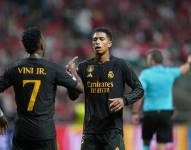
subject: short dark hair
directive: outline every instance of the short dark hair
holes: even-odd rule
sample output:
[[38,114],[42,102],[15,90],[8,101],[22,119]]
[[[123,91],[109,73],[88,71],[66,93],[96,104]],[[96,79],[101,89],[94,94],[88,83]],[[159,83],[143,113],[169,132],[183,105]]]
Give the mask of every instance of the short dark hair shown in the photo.
[[157,49],[153,49],[149,51],[149,53],[151,56],[151,57],[155,62],[156,63],[160,64],[163,63],[163,57],[161,51]]
[[24,46],[26,51],[30,54],[33,54],[39,47],[41,36],[41,31],[36,27],[29,27],[31,28],[27,28],[24,32],[22,38],[22,42]]
[[112,38],[112,34],[111,30],[105,27],[97,27],[99,28],[95,28],[92,33],[92,37],[94,34],[94,33],[98,32],[102,32],[105,33],[110,40],[111,42],[112,40],[113,36]]

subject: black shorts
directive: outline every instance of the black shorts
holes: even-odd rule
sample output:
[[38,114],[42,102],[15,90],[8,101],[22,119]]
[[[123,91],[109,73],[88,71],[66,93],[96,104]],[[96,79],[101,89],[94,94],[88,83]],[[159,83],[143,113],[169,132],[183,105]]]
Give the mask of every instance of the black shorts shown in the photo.
[[152,111],[150,112],[144,112],[144,114],[142,126],[142,137],[144,141],[150,141],[155,133],[156,133],[157,142],[160,143],[165,143],[172,142],[173,138],[173,131],[172,115],[172,111]]
[[116,130],[111,130],[103,134],[87,134],[83,135],[81,143],[81,150],[125,150],[125,148],[122,133],[120,131]]
[[13,138],[12,146],[12,150],[57,150],[56,140],[55,139],[47,140],[41,140],[37,141],[37,140],[35,141],[23,140],[15,138]]

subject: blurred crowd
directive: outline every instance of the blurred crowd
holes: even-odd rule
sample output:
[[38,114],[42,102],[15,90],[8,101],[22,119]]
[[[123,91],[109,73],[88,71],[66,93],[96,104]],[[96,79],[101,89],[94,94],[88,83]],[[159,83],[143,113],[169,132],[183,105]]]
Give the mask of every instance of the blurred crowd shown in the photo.
[[[21,43],[21,37],[24,28],[31,26],[38,26],[45,35],[47,48],[46,59],[47,59],[64,66],[72,57],[78,55],[80,61],[92,55],[91,44],[91,32],[95,27],[102,26],[107,26],[112,30],[114,37],[111,53],[116,56],[124,59],[133,66],[137,74],[146,66],[145,59],[148,50],[153,47],[158,48],[162,51],[165,57],[165,64],[170,65],[177,65],[185,61],[188,55],[191,51],[191,0],[159,0],[155,1],[151,0],[26,0],[0,0],[0,74],[6,69],[6,67],[21,58],[26,57],[24,50]],[[56,114],[55,118],[58,123],[63,123],[74,122],[80,113],[79,109],[83,108],[75,102],[71,102],[67,96],[64,88],[59,88],[56,99]],[[15,112],[14,95],[12,95],[12,88],[5,93],[0,95],[0,104],[6,110],[6,114],[10,120],[14,120],[15,116]],[[179,108],[179,103],[175,104],[175,108],[182,110],[186,110],[191,111],[191,108],[188,107],[186,98],[190,97],[189,92],[181,93],[181,89],[184,88],[186,81],[181,80],[179,88],[175,89],[180,93],[176,99],[185,99],[185,103],[180,102],[181,106]],[[83,95],[79,98],[83,103]],[[125,112],[126,116],[129,114],[127,109]],[[190,86],[185,89],[191,90]],[[129,117],[125,118],[127,122]]]

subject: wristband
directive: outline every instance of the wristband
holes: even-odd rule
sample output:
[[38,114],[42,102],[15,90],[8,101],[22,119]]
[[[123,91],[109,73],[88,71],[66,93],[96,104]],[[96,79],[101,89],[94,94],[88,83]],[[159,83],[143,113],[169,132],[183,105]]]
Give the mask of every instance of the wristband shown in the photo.
[[3,117],[4,115],[1,109],[0,110],[0,117]]

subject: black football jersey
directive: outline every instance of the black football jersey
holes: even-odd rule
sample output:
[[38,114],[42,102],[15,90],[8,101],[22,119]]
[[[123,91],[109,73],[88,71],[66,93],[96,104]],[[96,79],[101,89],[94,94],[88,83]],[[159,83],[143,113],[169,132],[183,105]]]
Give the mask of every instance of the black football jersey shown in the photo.
[[53,63],[47,61],[43,59],[28,58],[22,60],[16,64],[10,67],[5,72],[0,78],[0,93],[6,89],[11,86],[13,86],[15,93],[15,98],[17,106],[18,118],[15,124],[15,131],[14,136],[21,138],[36,140],[43,139],[49,139],[55,137],[55,127],[53,117],[55,110],[55,100],[56,90],[58,85],[63,86],[70,89],[75,88],[77,82],[72,79],[60,66]]
[[85,110],[84,129],[84,133],[101,133],[106,131],[110,129],[117,129],[122,130],[123,121],[122,117],[122,110],[115,112],[110,112],[109,107],[110,102],[109,99],[114,98],[124,97],[125,85],[126,84],[132,88],[132,92],[126,97],[128,101],[124,104],[129,104],[133,101],[137,100],[143,96],[143,88],[136,75],[132,70],[126,63],[124,60],[111,56],[110,60],[102,64],[98,63],[94,58],[85,61],[79,64],[79,74],[81,77],[84,85],[85,99]]

